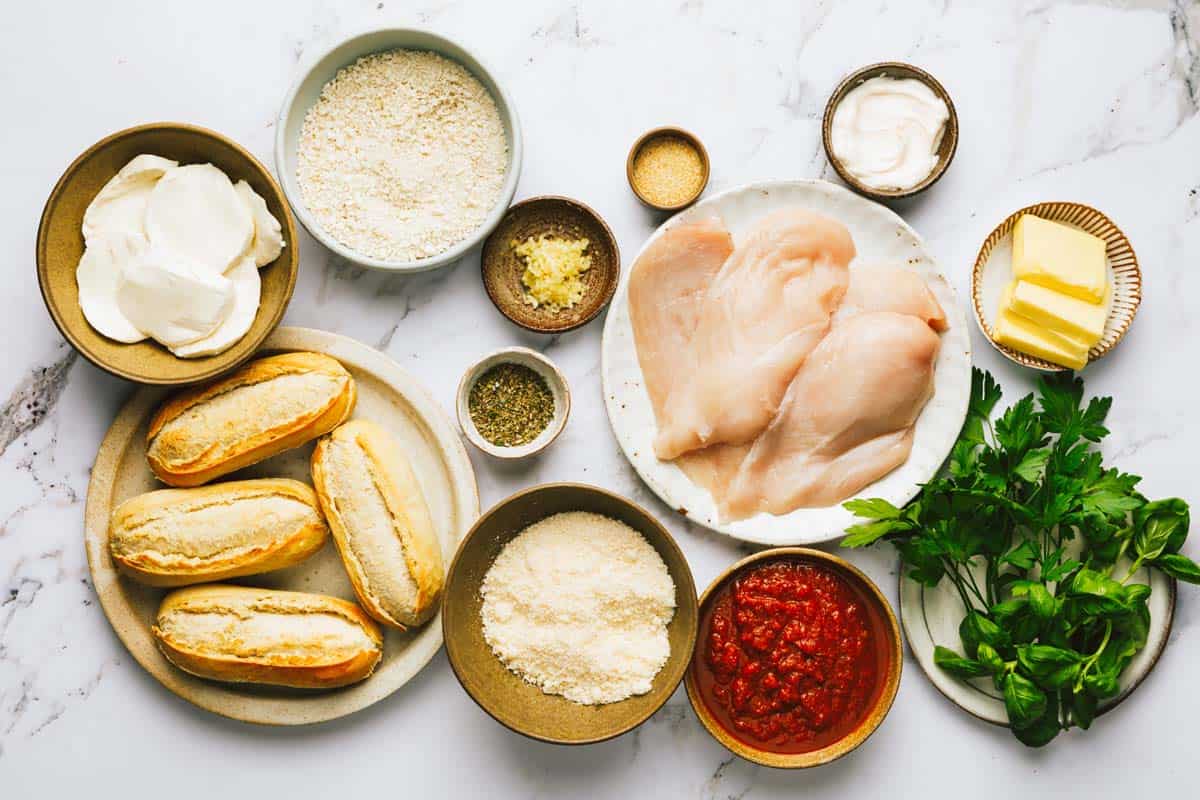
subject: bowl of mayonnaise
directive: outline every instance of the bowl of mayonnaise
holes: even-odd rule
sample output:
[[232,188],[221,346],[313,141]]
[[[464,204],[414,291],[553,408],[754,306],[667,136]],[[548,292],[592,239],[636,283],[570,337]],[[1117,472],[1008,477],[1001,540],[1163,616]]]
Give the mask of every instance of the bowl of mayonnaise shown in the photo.
[[854,190],[873,199],[886,200],[912,196],[928,188],[943,175],[953,158],[958,143],[958,119],[953,102],[942,84],[922,69],[902,62],[883,62],[860,68],[843,79],[830,96],[823,117],[823,144],[828,159],[841,179]]

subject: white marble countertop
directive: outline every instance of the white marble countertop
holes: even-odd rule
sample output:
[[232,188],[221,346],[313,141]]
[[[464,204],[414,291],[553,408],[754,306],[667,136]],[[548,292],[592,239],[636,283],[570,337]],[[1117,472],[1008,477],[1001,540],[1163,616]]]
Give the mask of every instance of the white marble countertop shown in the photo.
[[[1101,207],[1129,234],[1141,260],[1147,292],[1137,322],[1118,351],[1086,370],[1089,391],[1116,395],[1106,452],[1125,470],[1142,474],[1148,495],[1199,498],[1194,465],[1200,430],[1194,408],[1200,348],[1195,312],[1200,285],[1200,6],[1187,0],[1071,3],[919,0],[744,3],[712,0],[528,0],[517,3],[417,0],[143,2],[20,3],[7,8],[0,38],[0,80],[5,88],[0,243],[9,271],[0,318],[0,570],[0,795],[53,797],[119,787],[162,796],[380,794],[511,797],[869,797],[1116,796],[1119,790],[1194,796],[1195,663],[1200,659],[1196,590],[1182,586],[1173,635],[1159,667],[1134,697],[1084,734],[1071,733],[1038,752],[956,710],[935,691],[909,657],[896,706],[870,742],[834,765],[802,773],[777,772],[735,759],[702,731],[681,691],[641,730],[607,743],[573,750],[530,742],[494,723],[461,691],[441,654],[409,686],[368,710],[336,722],[299,729],[268,729],[218,719],[169,694],[135,664],[109,629],[89,582],[80,530],[89,469],[97,444],[131,387],[75,357],[44,311],[34,276],[33,243],[42,203],[66,164],[97,138],[134,123],[165,119],[193,122],[230,134],[270,164],[277,108],[300,63],[353,31],[417,23],[456,37],[481,54],[517,99],[528,144],[518,198],[550,192],[579,197],[608,218],[628,259],[656,224],[624,184],[624,157],[635,135],[654,124],[679,123],[701,134],[714,160],[711,191],[762,178],[831,177],[820,144],[820,113],[837,78],[861,64],[890,59],[910,60],[937,74],[956,100],[963,132],[955,164],[928,196],[897,208],[924,236],[964,301],[976,247],[996,222],[1025,203],[1068,198]],[[478,255],[427,277],[390,278],[353,269],[304,236],[300,282],[284,323],[328,329],[379,347],[427,383],[448,410],[459,374],[473,358],[500,345],[522,343],[546,350],[566,372],[576,395],[575,411],[563,438],[534,466],[501,467],[473,454],[485,507],[520,487],[552,479],[594,482],[648,504],[676,533],[701,587],[748,548],[689,525],[653,499],[617,451],[598,388],[601,321],[559,338],[534,338],[507,324],[489,304],[478,277]],[[1002,361],[973,330],[977,364],[993,370],[1013,399],[1034,376]],[[852,555],[895,599],[896,567],[891,550]]]

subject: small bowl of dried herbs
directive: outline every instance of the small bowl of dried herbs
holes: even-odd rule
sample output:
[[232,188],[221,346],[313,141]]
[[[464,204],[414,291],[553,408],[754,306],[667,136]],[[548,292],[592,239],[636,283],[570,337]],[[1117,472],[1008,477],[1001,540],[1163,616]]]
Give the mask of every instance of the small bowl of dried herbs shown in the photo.
[[466,371],[458,387],[456,407],[460,427],[470,442],[486,454],[503,459],[522,459],[539,453],[552,443],[565,427],[570,409],[570,394],[565,376],[548,358],[529,348],[511,347],[496,351],[479,360]]

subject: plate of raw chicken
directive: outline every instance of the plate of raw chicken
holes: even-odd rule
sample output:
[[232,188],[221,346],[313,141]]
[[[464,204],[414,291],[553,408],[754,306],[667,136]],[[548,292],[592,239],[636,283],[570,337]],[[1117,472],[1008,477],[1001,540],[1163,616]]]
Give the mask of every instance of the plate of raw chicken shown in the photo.
[[664,502],[701,525],[741,539],[768,544],[807,544],[838,538],[853,519],[841,504],[854,497],[880,497],[900,506],[939,470],[963,424],[970,388],[970,341],[956,296],[917,233],[887,208],[823,181],[754,183],[713,196],[666,222],[650,237],[623,278],[607,317],[602,346],[602,373],[607,411],[619,444],[640,476]]

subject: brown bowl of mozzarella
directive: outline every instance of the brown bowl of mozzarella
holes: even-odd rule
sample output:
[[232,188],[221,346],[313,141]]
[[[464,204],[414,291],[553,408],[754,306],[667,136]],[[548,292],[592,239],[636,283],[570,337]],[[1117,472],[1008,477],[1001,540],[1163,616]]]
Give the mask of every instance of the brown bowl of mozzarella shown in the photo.
[[89,361],[114,375],[144,384],[181,385],[210,379],[245,362],[280,321],[294,289],[299,264],[294,220],[279,186],[262,164],[237,143],[215,132],[183,123],[153,123],[119,131],[94,144],[72,162],[51,192],[41,217],[36,246],[37,275],[48,312],[65,338]]

